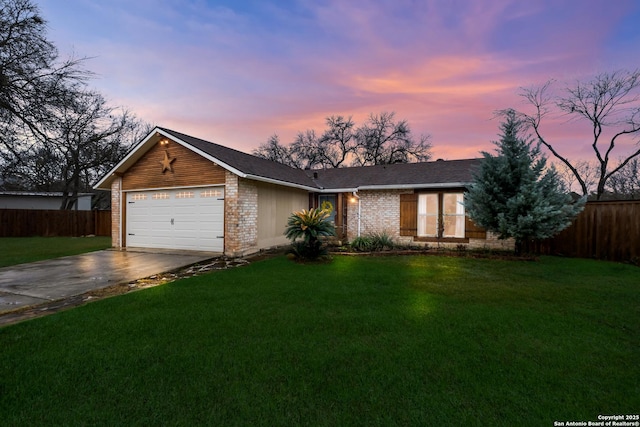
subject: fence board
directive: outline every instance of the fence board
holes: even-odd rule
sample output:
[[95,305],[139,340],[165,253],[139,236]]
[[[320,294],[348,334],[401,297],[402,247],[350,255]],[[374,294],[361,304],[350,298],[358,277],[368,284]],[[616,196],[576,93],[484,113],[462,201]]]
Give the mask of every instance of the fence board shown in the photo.
[[613,261],[640,263],[640,200],[632,201],[614,201],[588,202],[584,210],[574,221],[571,226],[553,238],[529,243],[527,249],[532,252],[542,254],[560,255],[573,257],[590,258]]
[[63,210],[33,210],[11,209],[0,209],[0,237],[61,236],[69,236],[76,237],[86,235],[111,236],[111,216],[110,211],[85,211]]

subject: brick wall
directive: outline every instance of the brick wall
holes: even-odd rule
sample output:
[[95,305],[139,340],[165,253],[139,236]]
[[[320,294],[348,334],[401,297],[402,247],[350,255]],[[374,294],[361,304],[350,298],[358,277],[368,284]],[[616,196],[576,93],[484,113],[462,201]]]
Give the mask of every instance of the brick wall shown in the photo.
[[508,250],[512,251],[515,247],[515,239],[498,239],[498,235],[494,233],[489,231],[487,233],[486,239],[469,239],[468,249],[481,249],[504,250]]
[[112,247],[117,248],[121,248],[122,246],[121,235],[122,237],[121,228],[121,189],[122,177],[116,177],[111,184],[111,221],[112,221],[111,225]]
[[229,256],[239,256],[258,251],[258,229],[257,225],[258,219],[258,194],[257,187],[254,182],[243,179],[232,173],[227,170],[225,178],[225,253]]
[[[428,242],[426,243],[414,242],[412,237],[400,236],[400,194],[407,193],[407,190],[388,190],[384,191],[359,191],[360,203],[360,235],[365,235],[385,233],[398,243],[403,244],[425,244],[430,247],[457,248],[459,243]],[[487,239],[469,239],[469,243],[465,245],[470,249],[514,250],[514,239],[501,240],[493,233],[487,232]],[[352,240],[358,236],[358,202],[349,201],[347,211],[347,239]]]
[[[377,233],[385,233],[397,242],[412,241],[399,235],[400,225],[400,193],[406,193],[406,190],[387,190],[385,191],[358,191],[360,207],[360,235],[367,235]],[[358,201],[348,201],[347,220],[347,239],[351,240],[358,236]]]

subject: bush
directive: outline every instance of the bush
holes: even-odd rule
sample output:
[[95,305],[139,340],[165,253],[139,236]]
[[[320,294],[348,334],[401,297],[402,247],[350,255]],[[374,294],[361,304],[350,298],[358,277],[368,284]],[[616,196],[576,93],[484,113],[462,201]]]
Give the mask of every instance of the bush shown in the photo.
[[383,233],[372,233],[364,236],[360,236],[352,240],[350,244],[351,248],[356,251],[361,252],[392,250],[396,246],[392,238],[387,233],[381,232]]
[[[329,220],[330,210],[326,209],[310,209],[295,212],[288,218],[285,236],[293,243],[290,251],[296,258],[306,260],[314,260],[328,253],[320,238],[335,235],[335,227]],[[303,240],[296,240],[301,238]]]
[[372,238],[365,236],[359,236],[352,240],[350,244],[351,248],[356,251],[361,252],[368,252],[372,250],[373,245]]

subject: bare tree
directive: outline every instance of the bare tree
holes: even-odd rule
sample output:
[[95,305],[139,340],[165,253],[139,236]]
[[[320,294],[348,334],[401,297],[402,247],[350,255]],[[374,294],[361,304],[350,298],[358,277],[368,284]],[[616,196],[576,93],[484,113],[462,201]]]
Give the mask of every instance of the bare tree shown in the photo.
[[14,146],[13,162],[6,162],[3,173],[20,182],[23,188],[44,191],[59,191],[63,193],[62,209],[72,209],[77,201],[78,193],[90,191],[93,183],[117,163],[139,136],[139,131],[144,125],[127,111],[109,107],[101,94],[92,91],[84,90],[71,95],[47,121],[48,126],[41,132],[32,133],[27,130],[19,138],[20,143]]
[[[0,0],[0,126],[7,127],[15,126],[18,122],[25,125],[34,133],[42,132],[40,124],[46,120],[52,106],[58,105],[64,101],[69,86],[87,79],[91,74],[79,66],[84,59],[70,59],[60,62],[57,49],[46,37],[46,22],[41,16],[38,7],[29,0]],[[5,132],[0,132],[0,143],[6,142]]]
[[371,114],[367,122],[357,130],[351,117],[331,116],[326,119],[326,129],[319,138],[314,130],[299,132],[293,143],[287,146],[281,144],[276,134],[272,136],[251,153],[257,156],[301,169],[328,168],[344,167],[349,162],[355,165],[369,165],[426,161],[431,157],[429,137],[423,136],[416,142],[406,120],[395,122],[395,113],[383,113],[379,115]]
[[357,148],[357,140],[355,132],[355,124],[351,116],[347,118],[339,115],[337,116],[331,116],[326,119],[327,128],[320,139],[320,143],[321,147],[320,154],[322,164],[326,167],[335,168],[341,167],[345,165],[350,156],[354,155]]
[[[591,194],[595,188],[598,177],[599,169],[595,162],[591,161],[582,160],[574,162],[573,166],[579,173],[583,180],[586,186],[588,194]],[[577,180],[575,175],[571,169],[564,163],[557,161],[551,163],[556,169],[560,178],[568,190],[579,192],[583,192],[581,186]]]
[[289,147],[281,144],[277,134],[273,134],[266,142],[262,144],[256,149],[252,151],[252,155],[293,167],[299,167],[293,160]]
[[[640,199],[640,161],[637,157],[630,161],[614,175],[608,180],[607,189],[615,199]],[[624,158],[619,161],[624,161]]]
[[367,122],[357,130],[357,137],[358,145],[356,150],[354,164],[362,166],[371,165],[427,161],[431,157],[429,137],[422,135],[417,142],[414,138],[406,120],[395,121],[395,113],[384,112],[378,115],[371,114]]
[[321,167],[322,163],[321,143],[314,130],[306,130],[308,131],[298,133],[296,138],[289,148],[292,164],[296,167],[302,169],[311,169]]
[[598,176],[596,184],[596,198],[599,199],[605,191],[607,181],[640,154],[640,147],[635,148],[623,158],[621,162],[614,167],[609,164],[616,144],[625,138],[640,136],[640,70],[630,71],[617,71],[599,74],[588,82],[577,82],[558,93],[554,92],[552,80],[541,86],[523,89],[520,94],[535,110],[530,114],[520,113],[520,117],[524,119],[533,130],[539,141],[574,174],[585,196],[589,191],[586,179],[571,160],[559,152],[556,144],[549,139],[543,131],[542,126],[544,119],[554,113],[566,115],[569,119],[586,120],[592,129],[592,134],[589,139],[598,163]]

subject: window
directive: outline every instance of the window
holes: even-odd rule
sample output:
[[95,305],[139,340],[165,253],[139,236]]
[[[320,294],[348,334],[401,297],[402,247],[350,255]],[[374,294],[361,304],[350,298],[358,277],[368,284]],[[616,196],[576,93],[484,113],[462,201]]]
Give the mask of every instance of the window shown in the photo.
[[220,190],[204,190],[200,192],[200,197],[203,198],[210,198],[214,197],[217,198],[222,197],[222,191]]
[[176,199],[193,198],[194,198],[194,192],[192,191],[181,191],[176,194]]
[[438,194],[420,194],[418,201],[418,236],[438,237]]
[[409,235],[428,238],[465,238],[465,222],[464,197],[462,192],[453,193],[423,193],[402,195],[401,200],[401,235]]
[[463,194],[461,193],[444,193],[442,196],[442,237],[465,238],[465,218]]

